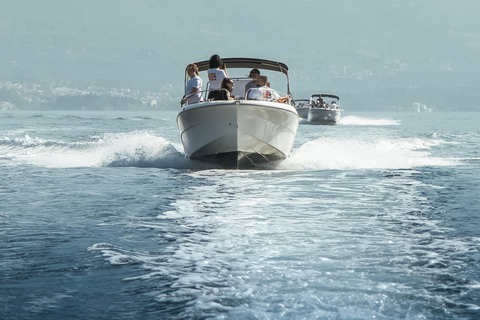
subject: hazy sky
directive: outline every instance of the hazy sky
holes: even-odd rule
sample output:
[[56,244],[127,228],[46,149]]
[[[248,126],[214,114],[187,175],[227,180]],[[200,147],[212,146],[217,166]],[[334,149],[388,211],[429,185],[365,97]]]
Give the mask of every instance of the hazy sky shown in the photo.
[[338,92],[349,90],[354,92],[402,87],[480,87],[480,0],[414,0],[386,1],[382,0],[352,1],[321,0],[301,1],[278,0],[274,1],[233,0],[221,1],[140,1],[112,0],[52,1],[0,0],[0,81],[30,81],[34,82],[65,81],[71,83],[123,87],[147,90],[175,90],[183,85],[184,67],[191,62],[207,59],[216,52],[223,57],[255,57],[281,61],[290,66],[292,91],[309,92],[318,88]]

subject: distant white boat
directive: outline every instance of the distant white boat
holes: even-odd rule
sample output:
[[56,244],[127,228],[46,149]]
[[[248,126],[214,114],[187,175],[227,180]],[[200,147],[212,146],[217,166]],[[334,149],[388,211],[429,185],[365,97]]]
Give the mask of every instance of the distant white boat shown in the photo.
[[413,104],[414,110],[415,108],[417,112],[431,112],[432,110],[432,108],[428,108],[425,104],[422,104],[418,102],[414,102]]
[[298,100],[294,100],[294,104],[297,111],[299,117],[303,119],[307,119],[308,118],[308,114],[310,102],[310,100],[305,99],[302,99]]
[[[315,94],[310,97],[308,116],[308,121],[313,124],[320,124],[331,125],[339,123],[341,113],[340,106],[339,97],[335,95],[327,94]],[[323,98],[328,98],[333,99],[330,104]]]
[[[225,168],[241,169],[253,167],[260,163],[285,159],[291,153],[298,126],[298,114],[291,102],[285,103],[269,100],[246,100],[245,86],[251,79],[231,78],[235,84],[236,95],[235,100],[208,100],[208,90],[202,92],[205,98],[204,102],[183,105],[177,117],[177,124],[186,155],[190,159],[216,163]],[[229,71],[236,68],[249,69],[254,68],[279,72],[285,74],[287,79],[287,93],[290,94],[288,72],[288,67],[283,63],[266,60],[243,58],[227,58],[222,61],[227,64]],[[209,70],[209,61],[196,62],[199,71]]]

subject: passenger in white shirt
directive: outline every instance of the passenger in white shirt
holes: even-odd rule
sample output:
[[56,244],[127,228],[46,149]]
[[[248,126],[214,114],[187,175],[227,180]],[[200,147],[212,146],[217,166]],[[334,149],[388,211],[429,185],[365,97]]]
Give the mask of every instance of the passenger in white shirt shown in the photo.
[[248,95],[248,99],[251,100],[275,101],[282,103],[287,102],[291,95],[288,95],[281,97],[279,95],[276,91],[271,89],[267,85],[268,79],[265,75],[260,75],[257,79],[257,88],[252,89]]
[[226,65],[222,61],[219,55],[215,54],[210,58],[209,63],[210,68],[207,72],[210,84],[210,92],[207,99],[214,99],[217,95],[219,89],[220,89],[223,79],[228,77],[228,72],[227,74]]
[[203,83],[202,79],[199,77],[199,73],[197,65],[193,64],[189,64],[186,69],[187,72],[190,79],[187,83],[186,90],[185,89],[186,95],[182,98],[181,103],[183,106],[188,100],[188,104],[198,103],[199,102],[203,102],[203,99],[201,95],[201,90]]

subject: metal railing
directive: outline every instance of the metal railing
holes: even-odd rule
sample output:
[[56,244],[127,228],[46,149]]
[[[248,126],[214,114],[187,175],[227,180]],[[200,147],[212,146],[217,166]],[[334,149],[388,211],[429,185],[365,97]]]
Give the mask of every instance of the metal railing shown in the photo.
[[[248,97],[252,90],[258,90],[258,88],[251,88],[245,92],[245,96],[241,97],[243,96],[234,95],[234,100],[248,100],[267,101],[271,102],[276,101],[275,97],[275,93],[282,97],[282,93],[272,89],[262,89],[262,95],[260,99],[249,99]],[[212,90],[208,87],[210,87],[210,83],[208,81],[207,85],[207,89],[195,92],[188,95],[183,98],[181,102],[181,106],[188,105],[188,98],[200,94],[200,100],[194,103],[217,101],[221,101],[214,98],[207,99],[210,92],[217,91],[217,92],[224,91],[228,91],[222,87],[218,90]],[[294,105],[294,101],[290,96],[285,103],[287,104]],[[246,78],[232,78],[233,81],[243,80]],[[264,93],[265,91],[270,94],[265,95]]]

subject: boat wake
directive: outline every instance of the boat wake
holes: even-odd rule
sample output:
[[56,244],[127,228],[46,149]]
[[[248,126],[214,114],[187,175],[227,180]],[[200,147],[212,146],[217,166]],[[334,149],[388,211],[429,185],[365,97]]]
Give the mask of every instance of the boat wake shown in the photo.
[[56,140],[48,140],[37,138],[33,138],[27,135],[22,138],[11,139],[7,138],[0,139],[0,148],[7,148],[7,158],[12,162],[26,163],[42,167],[56,167],[60,168],[77,167],[146,167],[169,168],[192,168],[190,161],[169,142],[165,138],[154,136],[145,132],[131,132],[127,133],[108,134],[98,137],[86,142],[68,142]]
[[398,120],[384,119],[377,119],[367,118],[355,116],[346,116],[341,118],[340,119],[339,124],[342,125],[357,125],[362,126],[360,125],[369,126],[376,126],[374,125],[381,126],[396,125],[400,125],[400,121]]
[[455,159],[448,159],[434,156],[432,149],[444,143],[442,140],[432,139],[411,138],[399,139],[377,139],[370,141],[350,139],[334,138],[321,138],[306,143],[293,152],[291,157],[280,163],[276,167],[276,169],[299,170],[310,170],[335,169],[339,170],[362,169],[405,169],[422,166],[442,166],[455,165],[460,162]]
[[[26,135],[22,138],[0,138],[0,148],[6,151],[0,161],[7,161],[11,164],[29,164],[41,167],[67,168],[72,167],[145,167],[202,170],[219,168],[215,165],[197,161],[192,161],[186,158],[182,151],[182,146],[173,144],[162,137],[155,136],[147,132],[136,131],[128,133],[107,134],[85,142],[69,142],[36,138]],[[360,169],[390,169],[409,168],[421,166],[437,166],[456,165],[461,162],[456,159],[449,159],[434,156],[431,150],[445,141],[434,138],[376,139],[371,141],[335,138],[321,138],[305,143],[293,152],[290,158],[271,164],[260,165],[257,169],[290,170],[312,170],[335,169],[341,170]]]

